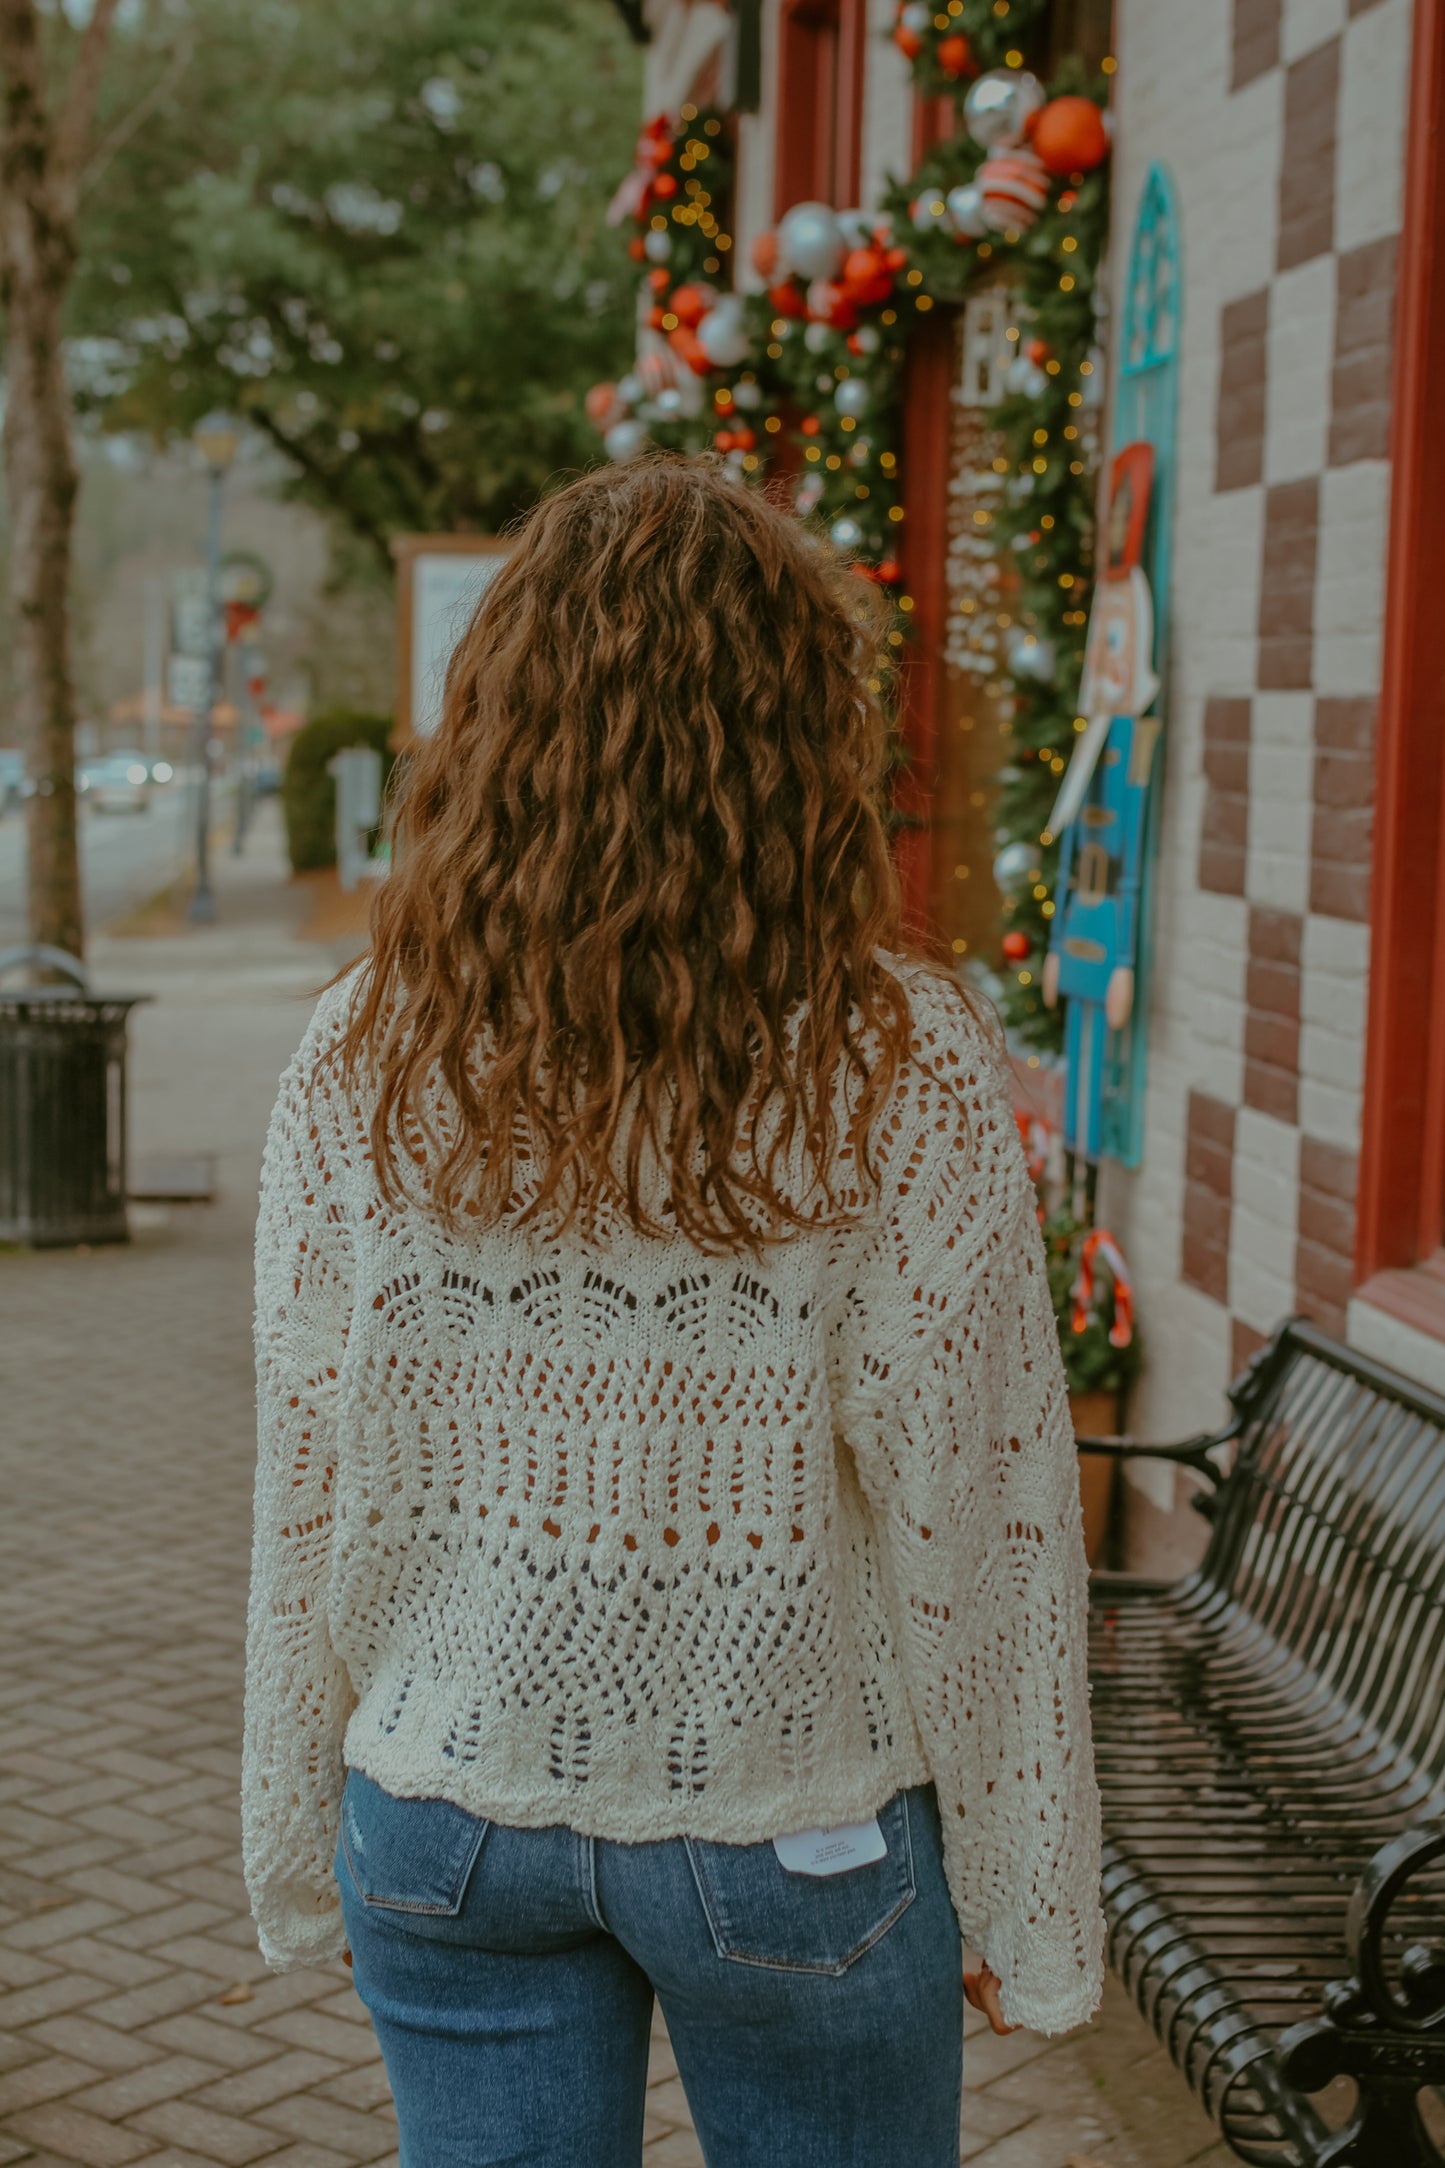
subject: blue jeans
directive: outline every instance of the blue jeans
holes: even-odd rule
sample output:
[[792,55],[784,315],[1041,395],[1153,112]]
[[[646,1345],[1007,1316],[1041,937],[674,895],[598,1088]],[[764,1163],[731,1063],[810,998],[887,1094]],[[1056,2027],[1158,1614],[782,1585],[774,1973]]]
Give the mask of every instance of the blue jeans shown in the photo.
[[944,1880],[937,1809],[931,1787],[898,1794],[879,1815],[888,1857],[824,1879],[785,1872],[769,1842],[739,1846],[685,1839],[628,1845],[583,1837],[561,1826],[528,1831],[485,1822],[442,1800],[399,1800],[353,1769],[343,1798],[337,1871],[357,1987],[375,2024],[399,2114],[401,2168],[637,2168],[640,2157],[653,1993],[659,1998],[708,2168],[957,2168],[963,2017],[960,1936]]

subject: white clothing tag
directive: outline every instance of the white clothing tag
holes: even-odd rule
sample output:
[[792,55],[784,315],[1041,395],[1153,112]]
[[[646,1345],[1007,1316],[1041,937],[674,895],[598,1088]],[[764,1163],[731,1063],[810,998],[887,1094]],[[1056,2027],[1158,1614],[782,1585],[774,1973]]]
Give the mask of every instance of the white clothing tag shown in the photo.
[[887,1845],[875,1816],[867,1823],[841,1826],[827,1830],[815,1828],[773,1838],[773,1848],[782,1866],[789,1872],[814,1876],[829,1876],[881,1860],[887,1855]]

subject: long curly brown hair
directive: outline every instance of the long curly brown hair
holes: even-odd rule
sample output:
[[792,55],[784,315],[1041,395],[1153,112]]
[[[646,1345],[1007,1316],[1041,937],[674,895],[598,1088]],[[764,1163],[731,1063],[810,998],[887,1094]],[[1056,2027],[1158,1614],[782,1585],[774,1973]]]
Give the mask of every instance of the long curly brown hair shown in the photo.
[[[897,887],[882,814],[888,736],[879,701],[879,623],[869,583],[850,576],[795,520],[707,460],[660,456],[592,472],[555,491],[531,512],[453,656],[439,731],[411,754],[394,817],[394,868],[374,904],[372,957],[340,1052],[344,1070],[370,1079],[372,1152],[384,1196],[418,1192],[447,1225],[553,1212],[591,1228],[605,1206],[650,1235],[669,1224],[709,1251],[735,1249],[850,1215],[877,1183],[871,1134],[909,1047],[907,990],[885,956],[902,948]],[[646,1198],[648,1161],[667,1175],[662,1218]],[[530,1201],[518,1205],[519,1162],[526,1160]]]

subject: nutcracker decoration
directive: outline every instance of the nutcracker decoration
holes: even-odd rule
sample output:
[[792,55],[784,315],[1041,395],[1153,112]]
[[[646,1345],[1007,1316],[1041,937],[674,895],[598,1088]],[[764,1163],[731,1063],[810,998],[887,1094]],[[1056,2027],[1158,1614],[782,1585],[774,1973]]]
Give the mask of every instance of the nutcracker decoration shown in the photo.
[[1100,1157],[1104,1070],[1110,1035],[1124,1031],[1133,1013],[1147,804],[1161,721],[1147,712],[1156,696],[1152,596],[1141,563],[1153,468],[1153,447],[1141,442],[1121,450],[1112,465],[1105,569],[1095,589],[1079,708],[1087,723],[1062,784],[1049,824],[1062,845],[1057,882],[1059,906],[1043,977],[1043,998],[1050,1008],[1065,999],[1067,1093],[1064,1126],[1067,1145],[1090,1166]]

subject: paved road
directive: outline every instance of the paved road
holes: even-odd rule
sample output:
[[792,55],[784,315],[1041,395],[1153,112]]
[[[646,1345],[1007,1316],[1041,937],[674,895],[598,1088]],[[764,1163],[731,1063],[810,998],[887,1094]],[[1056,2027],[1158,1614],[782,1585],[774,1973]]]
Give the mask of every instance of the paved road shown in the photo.
[[[141,903],[169,883],[189,859],[188,791],[180,783],[157,789],[146,813],[97,813],[82,805],[80,827],[83,893],[87,927],[92,933]],[[0,817],[0,947],[25,939],[25,818],[14,810]]]
[[[223,866],[220,925],[178,940],[96,942],[97,974],[161,997],[137,1013],[133,1106],[138,1149],[220,1150],[221,1198],[211,1207],[140,1213],[131,1249],[0,1258],[0,1989],[0,2167],[149,2168],[341,2168],[396,2161],[394,2119],[372,2035],[342,1967],[271,1978],[260,1963],[239,1877],[235,1796],[251,1473],[249,1233],[261,1136],[276,1077],[302,1029],[307,995],[341,958],[292,938],[299,906],[269,874],[266,826],[242,863]],[[981,2168],[1226,2168],[1230,2160],[1125,1998],[1115,1990],[1096,2024],[1060,2043],[970,2034],[962,2159]],[[662,2035],[655,2038],[644,2155],[646,2168],[703,2168],[681,2089]]]

